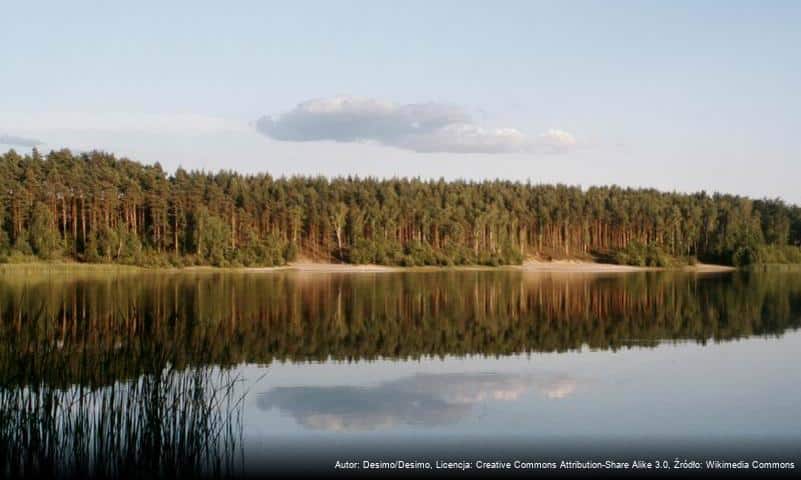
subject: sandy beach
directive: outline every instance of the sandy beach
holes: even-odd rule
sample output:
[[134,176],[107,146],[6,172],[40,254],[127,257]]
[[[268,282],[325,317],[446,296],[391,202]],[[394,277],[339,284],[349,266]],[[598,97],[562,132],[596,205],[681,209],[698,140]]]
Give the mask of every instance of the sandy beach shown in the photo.
[[9,273],[25,271],[61,271],[73,273],[82,272],[88,273],[108,271],[121,272],[154,271],[176,272],[209,271],[275,272],[286,271],[309,273],[374,273],[397,272],[458,271],[511,271],[555,273],[624,273],[648,271],[683,271],[705,273],[733,271],[734,267],[710,264],[665,268],[629,266],[577,260],[560,260],[550,261],[528,260],[521,265],[488,266],[474,265],[445,267],[433,266],[406,267],[371,264],[353,264],[318,262],[304,260],[277,267],[233,267],[191,266],[179,268],[173,267],[144,267],[109,264],[92,264],[73,262],[37,262],[0,265],[0,273]]
[[700,264],[668,268],[632,266],[573,260],[539,261],[533,260],[528,260],[520,267],[523,271],[542,272],[611,273],[618,272],[622,273],[629,272],[673,270],[698,272],[717,272],[732,271],[736,269],[729,266],[709,264]]
[[698,264],[690,266],[671,268],[643,267],[570,260],[544,261],[529,260],[520,265],[514,265],[494,267],[486,266],[465,266],[443,267],[430,266],[418,267],[403,267],[369,264],[361,265],[311,262],[294,262],[282,267],[250,268],[243,269],[250,271],[293,271],[313,273],[373,273],[390,272],[455,270],[474,271],[515,270],[526,272],[579,273],[619,273],[668,270],[675,271],[706,272],[722,272],[735,270],[733,267],[709,264]]

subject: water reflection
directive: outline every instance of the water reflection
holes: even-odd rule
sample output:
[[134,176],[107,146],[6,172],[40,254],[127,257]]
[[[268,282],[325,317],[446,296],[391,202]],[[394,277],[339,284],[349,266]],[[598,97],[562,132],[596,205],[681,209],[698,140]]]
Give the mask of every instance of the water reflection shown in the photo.
[[576,381],[566,376],[552,375],[518,375],[494,373],[453,373],[449,374],[419,374],[367,387],[340,386],[328,387],[311,386],[291,387],[277,387],[260,395],[258,402],[259,408],[265,410],[275,408],[290,416],[299,424],[309,429],[335,431],[359,431],[391,428],[402,424],[428,427],[454,424],[470,416],[475,405],[491,401],[516,401],[533,388],[539,389],[546,398],[555,399],[565,398],[576,390]]
[[[269,388],[255,399],[258,414],[280,413],[305,430],[336,432],[392,431],[400,427],[461,427],[482,408],[500,405],[525,411],[526,401],[540,400],[537,407],[564,414],[557,406],[583,402],[591,412],[582,370],[555,368],[558,373],[416,373],[412,370],[390,379],[378,375],[372,383],[359,386],[296,381],[269,383],[283,361],[301,369],[313,363],[336,361],[334,375],[348,376],[351,362],[433,358],[498,357],[535,352],[564,352],[584,349],[618,351],[634,345],[650,348],[669,341],[720,342],[755,336],[778,336],[801,326],[801,276],[790,274],[736,274],[528,275],[517,272],[455,272],[343,275],[196,273],[153,273],[70,275],[33,273],[0,277],[0,476],[37,475],[115,476],[120,472],[141,472],[148,477],[230,472],[241,458],[244,395],[235,373],[244,363],[267,369]],[[769,412],[786,414],[790,410],[779,404]],[[607,416],[600,415],[589,423],[599,426]],[[634,384],[652,375],[632,376]],[[484,363],[473,372],[495,368]],[[632,385],[629,398],[641,395]],[[631,425],[646,425],[645,416]],[[755,405],[775,400],[759,398]],[[642,391],[659,390],[651,384]]]
[[[0,358],[0,370],[15,369],[23,382],[27,373],[40,372],[50,384],[75,382],[80,361],[98,366],[79,381],[99,385],[139,375],[137,359],[150,357],[153,351],[171,351],[169,361],[179,368],[190,365],[235,365],[243,362],[268,364],[276,360],[357,360],[385,358],[403,359],[450,355],[497,355],[574,350],[583,347],[617,350],[631,345],[650,346],[669,340],[722,341],[756,335],[777,335],[801,323],[801,275],[733,274],[704,276],[684,274],[641,274],[610,276],[527,275],[514,272],[449,272],[443,273],[348,275],[236,274],[158,274],[89,276],[85,278],[46,276],[0,276]],[[42,348],[50,350],[53,368],[37,369]]]

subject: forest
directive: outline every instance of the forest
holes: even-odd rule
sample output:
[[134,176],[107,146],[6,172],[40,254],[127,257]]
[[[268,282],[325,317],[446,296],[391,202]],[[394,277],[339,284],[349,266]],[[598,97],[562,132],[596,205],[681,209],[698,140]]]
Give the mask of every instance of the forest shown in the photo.
[[702,261],[741,266],[756,264],[801,263],[801,207],[776,199],[753,199],[736,195],[700,192],[690,194],[613,186],[587,188],[497,180],[475,181],[424,180],[416,178],[303,177],[274,177],[268,174],[245,175],[230,171],[211,172],[178,170],[170,175],[158,164],[146,165],[99,151],[76,153],[64,149],[43,155],[35,149],[24,156],[12,150],[0,156],[0,262],[65,259],[82,262],[164,266],[274,266],[302,258],[314,261],[412,266],[427,265],[492,265],[519,264],[526,259],[585,258],[633,265],[666,266]]

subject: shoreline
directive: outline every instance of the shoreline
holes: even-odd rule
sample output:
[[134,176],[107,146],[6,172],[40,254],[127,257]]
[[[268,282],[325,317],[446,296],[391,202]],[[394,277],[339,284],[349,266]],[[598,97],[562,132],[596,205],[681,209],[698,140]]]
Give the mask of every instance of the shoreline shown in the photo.
[[409,267],[368,264],[346,264],[315,262],[293,262],[287,265],[272,267],[226,267],[204,266],[170,267],[153,267],[116,264],[94,264],[74,262],[33,262],[0,264],[0,274],[10,270],[60,270],[90,272],[95,271],[163,272],[167,273],[228,271],[235,272],[280,272],[317,273],[383,273],[457,271],[518,271],[526,273],[624,273],[665,271],[666,272],[713,273],[737,271],[735,267],[711,264],[700,264],[675,267],[643,267],[573,260],[539,261],[528,260],[521,265],[484,266],[480,265],[448,266],[427,266]]
[[583,261],[563,260],[557,260],[548,262],[530,261],[526,262],[520,267],[522,271],[537,272],[554,272],[599,273],[617,273],[636,272],[659,271],[678,271],[711,273],[716,272],[728,272],[738,270],[734,267],[723,265],[699,263],[695,265],[688,265],[673,267],[647,267],[613,264]]
[[[430,266],[408,267],[389,266],[369,264],[365,265],[301,262],[292,263],[282,267],[266,267],[264,271],[279,270],[293,271],[309,273],[362,273],[432,271],[512,271],[552,273],[622,273],[668,271],[679,271],[707,273],[736,271],[735,267],[710,264],[699,264],[691,266],[671,267],[665,268],[632,266],[581,261],[557,261],[543,262],[529,261],[519,265],[503,265],[495,267],[478,265],[472,266]],[[258,268],[245,268],[245,270],[261,270]]]

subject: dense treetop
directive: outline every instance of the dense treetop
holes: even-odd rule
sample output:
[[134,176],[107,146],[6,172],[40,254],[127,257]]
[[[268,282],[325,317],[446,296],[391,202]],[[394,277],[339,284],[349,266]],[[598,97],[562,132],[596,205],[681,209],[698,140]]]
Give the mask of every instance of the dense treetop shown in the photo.
[[101,152],[74,154],[67,150],[21,155],[12,150],[0,157],[0,255],[4,260],[69,257],[79,261],[163,265],[277,265],[293,259],[299,254],[315,260],[406,265],[515,264],[527,257],[597,257],[633,264],[667,265],[672,261],[694,259],[736,264],[801,262],[801,208],[778,199],[755,200],[736,195],[699,193],[687,194],[612,186],[583,189],[576,186],[535,184],[497,180],[477,182],[444,180],[304,177],[275,178],[267,174],[244,175],[229,171],[211,172],[178,170],[170,176],[157,164],[149,166]]

